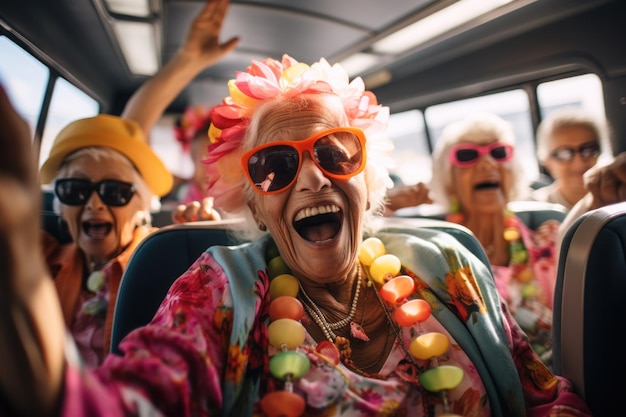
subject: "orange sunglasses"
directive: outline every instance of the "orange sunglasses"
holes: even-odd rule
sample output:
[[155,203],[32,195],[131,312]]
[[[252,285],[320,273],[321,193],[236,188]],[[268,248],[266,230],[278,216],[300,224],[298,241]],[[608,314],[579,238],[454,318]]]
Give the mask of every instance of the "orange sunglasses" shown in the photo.
[[252,149],[243,154],[241,160],[242,166],[248,180],[255,190],[261,194],[273,194],[281,192],[292,186],[296,179],[302,166],[303,152],[308,151],[318,167],[326,175],[331,178],[341,180],[347,180],[363,171],[366,159],[366,141],[364,133],[361,129],[352,127],[341,127],[322,131],[304,140],[270,142]]

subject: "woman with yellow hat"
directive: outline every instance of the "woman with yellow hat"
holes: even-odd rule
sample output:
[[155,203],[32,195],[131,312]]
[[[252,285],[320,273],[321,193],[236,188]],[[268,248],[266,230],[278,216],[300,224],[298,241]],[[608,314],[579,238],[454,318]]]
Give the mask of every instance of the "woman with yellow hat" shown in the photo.
[[150,225],[150,205],[152,197],[165,195],[172,186],[172,176],[159,158],[146,143],[143,133],[135,122],[115,116],[102,114],[72,122],[59,133],[55,140],[48,158],[41,168],[40,179],[43,184],[53,183],[56,207],[72,238],[72,243],[62,244],[44,232],[44,249],[47,263],[53,276],[61,301],[65,322],[76,340],[80,352],[88,365],[94,366],[100,363],[109,348],[114,303],[122,274],[135,247],[153,229]]

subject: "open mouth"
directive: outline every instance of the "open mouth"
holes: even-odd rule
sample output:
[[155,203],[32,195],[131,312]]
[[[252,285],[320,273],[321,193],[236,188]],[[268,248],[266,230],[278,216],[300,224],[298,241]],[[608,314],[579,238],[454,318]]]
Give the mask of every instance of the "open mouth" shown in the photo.
[[474,185],[474,190],[478,191],[499,189],[500,187],[500,183],[496,181],[486,181],[484,182],[478,183]]
[[82,227],[84,233],[88,236],[93,239],[102,239],[111,232],[112,228],[112,223],[106,222],[83,222]]
[[293,224],[294,228],[299,235],[304,239],[311,242],[320,242],[332,239],[336,237],[341,227],[342,219],[342,215],[339,207],[332,205],[326,205],[317,207],[304,209],[297,214]]

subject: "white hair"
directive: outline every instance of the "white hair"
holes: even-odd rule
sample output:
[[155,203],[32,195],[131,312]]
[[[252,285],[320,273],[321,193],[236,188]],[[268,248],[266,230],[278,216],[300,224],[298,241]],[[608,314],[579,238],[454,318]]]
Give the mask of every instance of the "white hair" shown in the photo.
[[556,130],[566,127],[575,126],[579,126],[589,129],[598,143],[602,154],[607,156],[611,154],[611,147],[608,136],[608,127],[606,123],[584,109],[577,107],[568,107],[553,111],[541,122],[537,130],[537,155],[540,162],[545,163],[550,156],[552,148],[552,138]]
[[[465,142],[477,144],[486,144],[496,140],[515,147],[515,137],[511,124],[498,116],[490,113],[478,113],[447,125],[438,139],[433,154],[433,170],[430,185],[433,200],[447,211],[451,209],[451,202],[449,191],[452,187],[452,166],[449,160],[449,153],[451,148],[458,143]],[[510,163],[513,183],[506,200],[511,201],[521,198],[526,194],[528,187],[528,182],[520,162],[514,152],[514,156]]]

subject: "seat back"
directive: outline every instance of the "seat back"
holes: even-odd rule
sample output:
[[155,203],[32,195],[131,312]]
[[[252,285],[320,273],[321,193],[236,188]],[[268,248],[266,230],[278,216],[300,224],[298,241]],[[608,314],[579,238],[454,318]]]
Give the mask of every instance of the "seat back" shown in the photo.
[[[526,226],[535,231],[541,224],[548,220],[556,220],[562,223],[567,213],[566,209],[562,205],[535,201],[515,201],[508,203],[508,209],[514,212]],[[397,210],[394,217],[403,218],[419,218],[437,220],[445,220],[446,214],[441,212],[441,208],[435,205],[424,204],[419,206],[405,208]]]
[[120,284],[114,313],[111,342],[111,352],[119,354],[118,345],[125,335],[134,329],[150,322],[174,280],[184,273],[207,248],[214,245],[232,245],[240,243],[233,237],[231,227],[236,221],[223,220],[218,222],[196,222],[166,226],[149,235],[137,246],[128,263]]
[[553,338],[554,372],[572,381],[577,392],[588,404],[594,416],[610,416],[623,407],[621,397],[625,387],[626,363],[623,359],[623,346],[620,342],[626,330],[626,322],[622,308],[626,292],[626,203],[620,203],[589,212],[582,216],[567,230],[562,241],[555,291],[553,325]]
[[532,230],[536,230],[539,226],[549,220],[556,220],[560,223],[565,219],[567,212],[564,206],[557,204],[534,201],[513,201],[508,204],[508,209],[515,213],[526,226]]
[[[241,243],[233,239],[229,226],[223,222],[207,222],[189,223],[164,227],[145,238],[136,249],[129,261],[121,281],[114,313],[111,343],[111,352],[119,354],[119,342],[132,330],[150,322],[174,280],[187,270],[190,265],[211,245],[230,245]],[[468,229],[460,225],[444,221],[425,219],[397,219],[387,218],[384,230],[391,231],[395,228],[425,228],[434,229],[450,234],[466,247],[486,265],[489,265],[487,257],[478,241]]]

